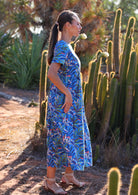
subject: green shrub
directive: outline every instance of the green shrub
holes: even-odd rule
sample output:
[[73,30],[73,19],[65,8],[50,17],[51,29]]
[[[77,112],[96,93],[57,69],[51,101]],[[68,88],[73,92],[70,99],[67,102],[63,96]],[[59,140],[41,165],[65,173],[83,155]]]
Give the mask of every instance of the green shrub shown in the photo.
[[42,46],[42,42],[41,37],[40,39],[38,35],[33,35],[33,38],[32,43],[29,43],[28,36],[26,33],[26,38],[25,42],[21,41],[19,38],[15,39],[14,43],[8,50],[5,54],[3,58],[4,62],[2,65],[5,69],[6,67],[8,74],[7,72],[8,83],[10,83],[13,85],[11,86],[17,87],[23,89],[29,88],[33,86],[34,84],[39,82],[40,68],[41,50]]

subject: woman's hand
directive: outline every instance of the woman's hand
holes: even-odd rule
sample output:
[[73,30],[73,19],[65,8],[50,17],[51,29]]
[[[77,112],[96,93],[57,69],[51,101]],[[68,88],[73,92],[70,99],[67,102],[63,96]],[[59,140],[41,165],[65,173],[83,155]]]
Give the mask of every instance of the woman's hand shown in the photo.
[[63,106],[61,107],[64,108],[64,112],[67,113],[72,105],[72,96],[70,91],[68,90],[67,94],[65,96],[65,101]]

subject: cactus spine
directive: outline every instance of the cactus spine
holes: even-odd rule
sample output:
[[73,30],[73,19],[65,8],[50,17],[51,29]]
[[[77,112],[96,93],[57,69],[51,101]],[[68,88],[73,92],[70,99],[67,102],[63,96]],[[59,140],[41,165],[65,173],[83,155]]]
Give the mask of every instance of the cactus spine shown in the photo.
[[121,178],[121,174],[119,169],[117,168],[111,168],[108,173],[108,190],[107,195],[119,195],[120,188],[121,184],[120,185],[121,181],[120,183]]
[[138,164],[137,164],[133,167],[132,171],[130,185],[128,195],[137,195],[138,193]]
[[113,41],[113,45],[114,61],[114,70],[116,74],[119,74],[119,63],[120,47],[120,34],[121,24],[122,10],[120,9],[119,8],[116,12],[115,20],[114,25]]

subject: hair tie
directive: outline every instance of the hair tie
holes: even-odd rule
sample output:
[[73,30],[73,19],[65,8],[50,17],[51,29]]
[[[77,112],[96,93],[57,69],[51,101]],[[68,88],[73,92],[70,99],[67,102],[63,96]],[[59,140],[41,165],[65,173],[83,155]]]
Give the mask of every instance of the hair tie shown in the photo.
[[54,23],[58,26],[59,26],[59,23],[58,22]]

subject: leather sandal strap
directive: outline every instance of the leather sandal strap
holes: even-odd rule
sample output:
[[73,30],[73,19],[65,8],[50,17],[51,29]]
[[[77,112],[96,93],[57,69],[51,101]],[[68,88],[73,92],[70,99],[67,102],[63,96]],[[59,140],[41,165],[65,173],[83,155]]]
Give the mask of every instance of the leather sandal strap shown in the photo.
[[46,177],[46,179],[45,177],[46,181],[48,181],[55,182],[55,178],[50,178]]
[[74,176],[74,173],[72,172],[70,173],[64,173],[64,175],[69,176]]

